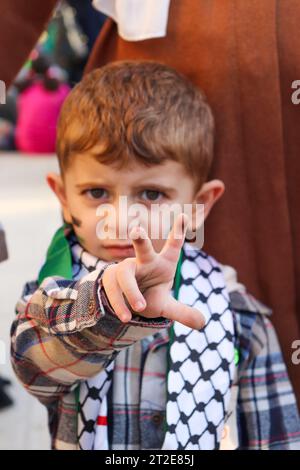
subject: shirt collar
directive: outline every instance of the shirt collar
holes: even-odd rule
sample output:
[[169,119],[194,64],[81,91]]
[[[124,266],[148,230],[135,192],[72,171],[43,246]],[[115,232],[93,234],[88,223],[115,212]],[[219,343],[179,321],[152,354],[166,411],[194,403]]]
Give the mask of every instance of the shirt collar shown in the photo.
[[93,255],[83,248],[75,234],[73,230],[71,230],[66,233],[69,243],[72,255],[73,266],[83,265],[89,273],[97,269],[101,269],[107,262],[104,261]]

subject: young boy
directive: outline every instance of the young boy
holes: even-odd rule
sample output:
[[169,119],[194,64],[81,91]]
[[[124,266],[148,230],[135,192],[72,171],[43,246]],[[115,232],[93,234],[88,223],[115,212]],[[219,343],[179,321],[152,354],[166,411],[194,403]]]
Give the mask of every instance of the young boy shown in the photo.
[[[61,175],[49,174],[46,180],[61,202],[65,225],[55,233],[37,281],[27,284],[17,307],[17,315],[12,328],[12,361],[15,372],[27,390],[47,406],[53,449],[300,449],[299,419],[293,393],[275,334],[269,319],[270,310],[248,293],[243,285],[238,284],[235,269],[220,264],[193,243],[186,242],[187,230],[200,230],[199,207],[204,207],[204,219],[225,190],[220,180],[207,181],[213,153],[213,117],[202,93],[185,78],[161,63],[132,61],[112,63],[87,75],[72,91],[63,105],[58,126],[57,149]],[[169,209],[176,206],[182,209],[164,231],[155,217],[161,208],[164,222]],[[189,217],[182,211],[186,204],[193,208]],[[128,214],[119,204],[126,199]]]

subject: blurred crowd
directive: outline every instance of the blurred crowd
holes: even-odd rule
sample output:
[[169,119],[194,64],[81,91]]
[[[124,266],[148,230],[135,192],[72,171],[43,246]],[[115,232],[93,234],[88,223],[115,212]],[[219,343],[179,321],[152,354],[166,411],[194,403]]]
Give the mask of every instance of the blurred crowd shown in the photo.
[[13,84],[7,91],[6,104],[0,107],[0,151],[19,151],[25,153],[55,153],[56,124],[61,106],[69,91],[80,79],[90,51],[105,20],[105,16],[93,8],[90,1],[80,0],[67,0],[59,3],[51,20],[36,46],[20,71]]

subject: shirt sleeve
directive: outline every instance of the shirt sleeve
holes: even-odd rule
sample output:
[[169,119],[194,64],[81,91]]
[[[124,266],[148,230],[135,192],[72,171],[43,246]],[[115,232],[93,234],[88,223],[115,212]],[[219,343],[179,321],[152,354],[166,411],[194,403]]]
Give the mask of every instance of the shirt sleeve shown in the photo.
[[275,331],[267,315],[257,315],[252,328],[249,344],[249,355],[239,370],[239,391],[238,404],[239,412],[240,448],[251,450],[259,449],[272,450],[300,450],[300,427],[298,411],[296,401]]
[[11,329],[11,359],[13,368],[18,378],[26,389],[43,403],[47,405],[74,389],[79,382],[95,375],[108,365],[121,350],[171,324],[173,322],[162,317],[150,319],[134,314],[130,322],[124,323],[118,318],[109,303],[102,285],[102,272],[93,271],[78,281],[72,281],[57,277],[47,277],[39,287],[36,281],[26,284],[22,296],[16,305],[16,316]]

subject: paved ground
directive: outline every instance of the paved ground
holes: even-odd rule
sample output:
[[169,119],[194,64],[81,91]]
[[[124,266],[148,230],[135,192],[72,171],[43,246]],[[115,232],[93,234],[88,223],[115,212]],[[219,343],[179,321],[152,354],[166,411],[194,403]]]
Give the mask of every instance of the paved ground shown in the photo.
[[34,157],[0,153],[0,219],[6,230],[9,253],[9,260],[0,264],[0,340],[6,343],[6,359],[4,364],[0,364],[0,374],[10,378],[14,382],[10,390],[16,403],[5,411],[0,412],[0,449],[49,449],[49,440],[47,428],[47,417],[44,407],[34,398],[29,395],[18,383],[11,368],[9,358],[9,332],[14,313],[14,307],[25,281],[32,279],[36,276],[39,268],[52,235],[60,223],[60,213],[58,203],[45,182],[45,174],[49,171],[57,171],[56,159],[52,156]]

